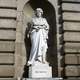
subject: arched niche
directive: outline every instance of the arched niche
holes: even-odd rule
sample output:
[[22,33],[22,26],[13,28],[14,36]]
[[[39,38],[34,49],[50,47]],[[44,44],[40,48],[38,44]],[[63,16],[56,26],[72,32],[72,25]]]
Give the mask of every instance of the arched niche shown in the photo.
[[[48,63],[49,62],[52,67],[52,73],[53,77],[57,77],[58,75],[58,66],[57,51],[57,35],[56,37],[57,32],[56,27],[57,29],[56,24],[56,14],[54,6],[48,1],[46,0],[32,0],[28,1],[25,5],[23,9],[23,21],[24,25],[23,28],[24,26],[25,35],[24,39],[26,50],[26,60],[27,58],[26,63],[29,57],[30,51],[31,46],[30,39],[27,38],[27,27],[30,25],[28,23],[30,22],[32,17],[34,14],[34,10],[39,7],[40,8],[42,8],[44,12],[43,18],[44,16],[46,18],[48,22],[50,27],[49,31],[49,35],[47,36],[49,36],[48,43],[47,58]],[[25,69],[23,75],[23,77],[28,77],[27,74],[28,74],[28,70]]]

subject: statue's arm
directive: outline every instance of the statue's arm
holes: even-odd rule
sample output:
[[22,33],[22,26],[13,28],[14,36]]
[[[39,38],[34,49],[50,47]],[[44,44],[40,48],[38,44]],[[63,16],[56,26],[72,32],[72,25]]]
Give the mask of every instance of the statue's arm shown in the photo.
[[49,25],[46,19],[44,17],[45,22],[44,20],[45,29],[48,30],[49,30]]

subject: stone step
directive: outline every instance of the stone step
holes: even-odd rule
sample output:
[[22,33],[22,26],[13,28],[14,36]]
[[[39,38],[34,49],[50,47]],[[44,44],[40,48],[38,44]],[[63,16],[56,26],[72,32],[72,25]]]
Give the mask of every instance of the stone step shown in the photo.
[[21,80],[64,80],[61,78],[32,78],[34,79],[30,78],[25,78]]

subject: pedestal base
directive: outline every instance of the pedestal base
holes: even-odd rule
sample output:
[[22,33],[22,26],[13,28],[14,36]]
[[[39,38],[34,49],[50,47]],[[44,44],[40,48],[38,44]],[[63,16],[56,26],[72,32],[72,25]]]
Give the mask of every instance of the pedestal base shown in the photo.
[[31,79],[32,78],[27,78],[22,80],[64,80],[61,78],[39,78],[35,79],[37,78]]
[[52,69],[48,64],[36,63],[36,64],[30,67],[29,68],[29,78],[52,78]]

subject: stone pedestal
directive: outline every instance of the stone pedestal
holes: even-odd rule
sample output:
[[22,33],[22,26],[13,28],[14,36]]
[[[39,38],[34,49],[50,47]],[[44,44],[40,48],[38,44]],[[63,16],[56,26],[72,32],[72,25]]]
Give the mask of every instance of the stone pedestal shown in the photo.
[[34,63],[36,64],[30,67],[29,68],[29,78],[52,78],[52,69],[48,64],[38,63],[40,62],[36,63]]
[[61,78],[32,78],[34,79],[30,78],[25,78],[21,80],[64,80]]

